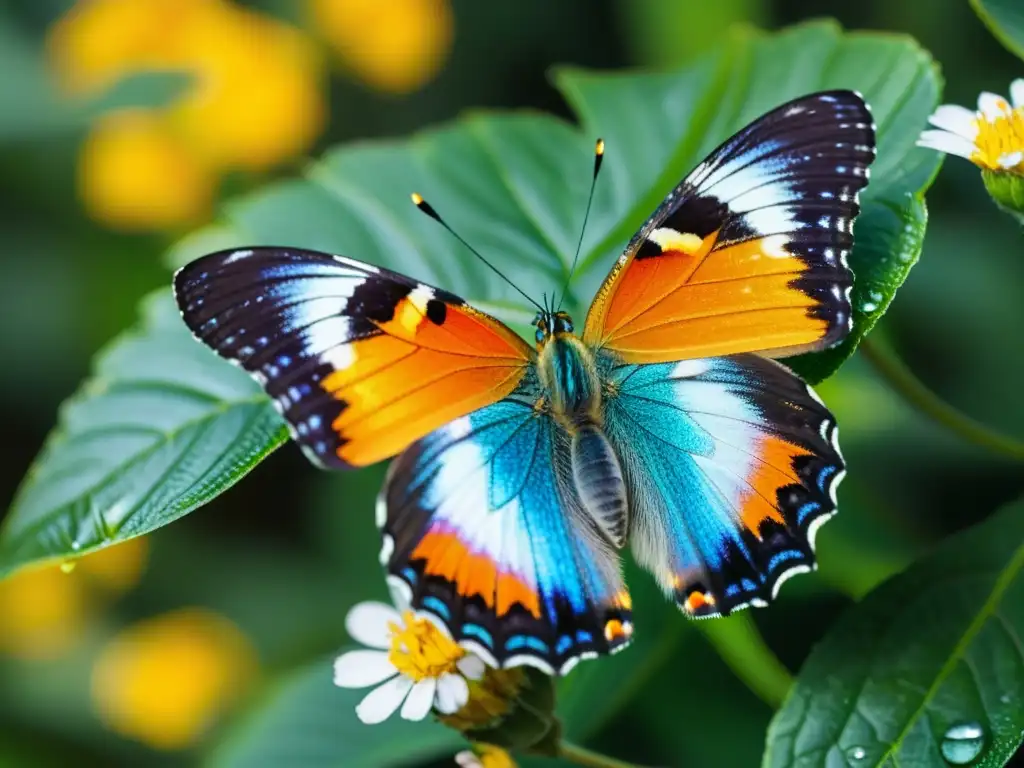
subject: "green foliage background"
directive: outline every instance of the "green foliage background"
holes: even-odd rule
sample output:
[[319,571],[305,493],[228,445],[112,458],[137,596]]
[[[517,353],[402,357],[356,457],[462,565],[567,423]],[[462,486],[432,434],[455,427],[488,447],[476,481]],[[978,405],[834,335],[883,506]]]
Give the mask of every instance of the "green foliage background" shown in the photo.
[[[620,246],[673,183],[729,132],[780,101],[823,87],[859,87],[877,110],[881,152],[857,231],[856,333],[841,349],[795,362],[837,414],[850,471],[840,493],[841,514],[819,536],[820,573],[790,582],[775,607],[716,622],[689,623],[662,600],[645,575],[630,569],[639,637],[626,654],[583,666],[559,684],[559,711],[569,738],[626,759],[668,766],[825,765],[942,765],[942,734],[954,723],[979,722],[986,732],[983,765],[1002,765],[1018,746],[1024,726],[1023,508],[993,512],[1021,492],[1019,465],[968,444],[916,414],[856,354],[831,378],[910,276],[872,337],[891,345],[943,398],[1005,431],[1024,435],[1024,410],[1017,405],[1024,360],[1011,352],[1024,322],[1020,232],[987,201],[978,175],[968,163],[950,161],[929,194],[929,215],[920,197],[939,167],[939,157],[912,145],[944,85],[929,56],[943,64],[945,100],[970,104],[981,89],[1003,91],[1024,67],[998,45],[967,3],[833,4],[749,0],[714,3],[567,3],[557,12],[537,0],[498,23],[467,3],[455,3],[459,41],[502,38],[500,47],[459,44],[444,76],[417,96],[388,100],[343,90],[318,161],[273,183],[226,200],[217,224],[177,241],[111,235],[84,220],[72,193],[74,148],[87,115],[66,113],[39,90],[38,34],[61,2],[0,5],[1,54],[10,58],[0,117],[0,218],[7,243],[0,304],[5,307],[0,384],[11,455],[0,471],[12,505],[0,536],[0,573],[41,558],[63,559],[150,530],[154,555],[141,586],[104,616],[90,647],[53,669],[0,658],[0,764],[160,764],[365,766],[448,764],[459,740],[433,724],[360,727],[351,710],[360,695],[330,685],[329,660],[345,643],[343,615],[354,602],[383,595],[370,510],[382,468],[346,475],[317,474],[291,445],[252,468],[284,439],[281,425],[252,382],[193,343],[179,323],[168,295],[169,269],[213,248],[244,243],[287,243],[346,253],[427,279],[481,302],[514,325],[525,316],[511,295],[406,202],[409,190],[420,190],[472,244],[519,265],[516,280],[531,294],[552,288],[569,264],[585,199],[589,148],[598,132],[608,141],[608,156],[572,299],[578,315]],[[256,644],[267,682],[191,754],[158,755],[104,733],[89,710],[83,683],[97,645],[124,623],[180,605],[206,605],[232,618]],[[166,97],[180,82],[127,82],[86,110]],[[1020,36],[1011,3],[977,0],[1011,51]],[[823,21],[764,36],[741,23],[780,28],[826,11],[848,27],[895,31],[901,35],[843,35],[838,25]],[[664,74],[598,70],[656,64]],[[213,499],[210,505],[165,529],[163,525]],[[498,114],[479,107],[541,108]]]

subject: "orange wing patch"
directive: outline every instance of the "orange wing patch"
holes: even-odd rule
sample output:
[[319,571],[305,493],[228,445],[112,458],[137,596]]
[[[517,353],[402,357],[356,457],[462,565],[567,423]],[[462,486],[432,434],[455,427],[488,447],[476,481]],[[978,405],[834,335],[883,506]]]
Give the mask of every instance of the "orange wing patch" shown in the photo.
[[778,357],[820,340],[829,324],[811,311],[819,302],[798,283],[808,268],[805,261],[787,251],[785,237],[770,236],[716,248],[717,231],[702,239],[692,234],[678,235],[669,245],[690,244],[690,251],[671,249],[652,257],[631,257],[612,274],[596,300],[586,325],[585,338],[591,343],[613,349],[625,362],[646,363],[727,355],[755,349],[770,349]]
[[761,434],[750,452],[757,460],[752,473],[746,480],[750,490],[740,500],[740,518],[745,527],[760,539],[760,528],[767,519],[785,526],[785,521],[777,506],[777,492],[781,488],[802,482],[793,469],[793,461],[796,457],[812,455],[810,451],[769,434]]
[[424,560],[424,575],[443,577],[454,584],[459,594],[465,598],[479,596],[488,608],[495,610],[498,617],[506,615],[513,605],[520,605],[536,618],[541,619],[539,594],[517,575],[506,571],[499,572],[493,559],[484,554],[473,552],[463,543],[456,533],[442,530],[432,530],[426,534],[411,554],[410,560]]
[[437,300],[418,288],[399,302],[390,321],[376,323],[379,332],[350,343],[340,357],[338,368],[320,382],[322,389],[344,405],[331,425],[338,437],[337,456],[348,465],[363,466],[391,457],[419,437],[460,416],[502,398],[514,390],[529,364],[531,351],[518,336],[489,317],[465,305],[447,305],[432,318],[426,307]]

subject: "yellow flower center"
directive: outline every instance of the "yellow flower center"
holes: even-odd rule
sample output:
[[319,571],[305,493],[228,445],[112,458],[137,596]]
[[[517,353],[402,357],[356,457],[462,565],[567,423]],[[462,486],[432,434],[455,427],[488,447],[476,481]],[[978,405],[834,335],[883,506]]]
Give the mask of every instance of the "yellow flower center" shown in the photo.
[[978,133],[975,143],[976,149],[971,158],[975,163],[990,170],[1001,171],[1012,170],[1024,173],[1024,161],[1008,168],[1000,164],[1000,158],[1009,153],[1024,152],[1024,107],[1006,111],[991,121],[980,117],[975,120]]
[[388,624],[391,631],[391,646],[388,657],[391,664],[401,673],[417,682],[426,678],[438,678],[447,673],[456,672],[456,662],[466,655],[466,651],[446,636],[430,621],[415,617],[411,611],[406,611],[403,615],[403,626],[393,623]]
[[484,743],[474,744],[474,751],[478,758],[480,763],[483,768],[517,768],[517,765],[507,751],[497,746]]

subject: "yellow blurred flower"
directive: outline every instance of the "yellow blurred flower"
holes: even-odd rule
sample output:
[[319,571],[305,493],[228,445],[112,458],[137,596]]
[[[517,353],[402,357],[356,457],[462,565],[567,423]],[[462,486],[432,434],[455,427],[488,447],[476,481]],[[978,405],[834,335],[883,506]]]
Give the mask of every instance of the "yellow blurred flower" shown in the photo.
[[136,584],[147,560],[148,542],[143,538],[137,538],[69,562],[76,566],[67,572],[57,565],[23,570],[0,582],[0,652],[27,661],[38,661],[60,657],[72,649],[80,639],[99,598],[94,587],[100,586],[107,595],[123,592]]
[[317,29],[336,51],[342,63],[358,77],[376,89],[396,93],[407,93],[418,89],[435,76],[449,55],[453,37],[453,16],[448,0],[309,0],[310,14]]
[[56,566],[23,570],[0,582],[0,652],[24,660],[43,660],[59,657],[74,647],[86,623],[87,601],[83,583],[72,574],[65,574]]
[[142,621],[126,629],[104,648],[93,669],[91,690],[94,705],[100,717],[111,730],[159,749],[170,750],[181,749],[195,743],[226,709],[237,700],[254,678],[257,668],[255,651],[240,630],[222,616],[199,608],[185,608]]
[[195,29],[202,26],[206,17],[217,12],[224,5],[224,0],[80,0],[50,27],[46,42],[47,53],[61,85],[72,94],[92,93],[111,85],[127,73],[143,70],[188,68],[188,41]]
[[145,537],[136,537],[119,544],[102,549],[74,561],[76,567],[75,571],[91,583],[110,593],[122,593],[137,584],[148,561],[149,547],[149,539]]
[[263,170],[307,150],[323,129],[326,117],[320,59],[311,41],[296,30],[265,16],[224,5],[218,13],[211,13],[193,30],[189,62],[200,76],[197,86],[179,103],[170,108],[170,120],[186,139],[213,163],[221,167]]
[[82,147],[78,172],[80,193],[87,210],[94,218],[124,230],[145,230],[153,228],[168,228],[201,218],[210,210],[217,182],[214,171],[196,156],[159,116],[140,111],[112,113],[97,123]]
[[149,70],[179,70],[194,76],[194,84],[172,105],[145,113],[115,114],[99,123],[83,149],[80,188],[90,214],[107,224],[127,229],[162,229],[191,224],[207,215],[221,174],[234,169],[261,171],[307,151],[324,127],[326,115],[322,64],[312,41],[288,25],[225,0],[80,0],[51,28],[47,41],[48,53],[57,77],[70,94],[95,93],[129,74]]

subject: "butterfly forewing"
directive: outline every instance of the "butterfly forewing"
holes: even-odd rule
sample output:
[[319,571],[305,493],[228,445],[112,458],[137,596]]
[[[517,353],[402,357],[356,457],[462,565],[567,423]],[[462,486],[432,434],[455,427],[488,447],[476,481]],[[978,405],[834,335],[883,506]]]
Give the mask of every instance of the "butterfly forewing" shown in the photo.
[[516,334],[453,295],[392,272],[341,257],[293,248],[248,248],[213,253],[186,266],[175,275],[175,293],[186,324],[200,340],[253,375],[267,391],[306,454],[320,466],[338,468],[366,465],[392,456],[423,435],[457,417],[500,399],[516,388],[534,353]]
[[598,293],[586,321],[584,337],[589,344],[612,351],[627,362],[659,362],[753,351],[777,357],[826,348],[845,338],[851,324],[850,290],[853,280],[845,260],[853,244],[852,228],[859,209],[858,194],[868,181],[868,169],[875,156],[875,134],[870,112],[860,95],[846,90],[808,95],[770,111],[725,142],[683,180],[633,238]]

